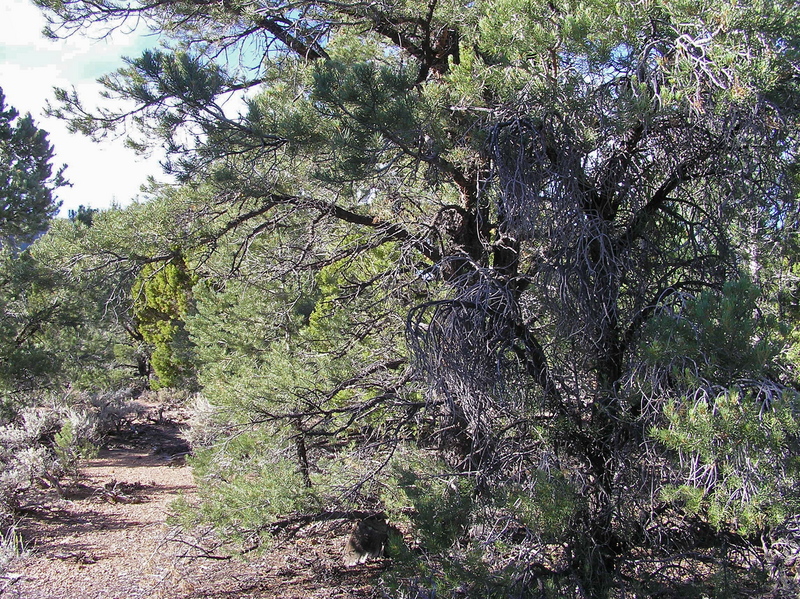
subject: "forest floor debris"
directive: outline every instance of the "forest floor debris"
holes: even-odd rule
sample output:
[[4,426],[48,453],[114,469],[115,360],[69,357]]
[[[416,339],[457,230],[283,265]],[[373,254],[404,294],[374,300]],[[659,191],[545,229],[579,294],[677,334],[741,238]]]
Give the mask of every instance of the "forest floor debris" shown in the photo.
[[171,502],[181,496],[192,497],[195,487],[190,467],[183,460],[188,448],[180,437],[181,411],[154,421],[145,414],[128,431],[115,437],[82,469],[83,479],[69,489],[62,499],[51,489],[23,511],[18,527],[26,550],[0,577],[0,599],[192,599],[209,598],[355,599],[375,597],[373,582],[381,567],[380,562],[347,569],[342,563],[341,553],[349,529],[342,527],[315,531],[315,535],[301,535],[275,546],[262,556],[246,560],[201,558],[184,536],[167,522]]

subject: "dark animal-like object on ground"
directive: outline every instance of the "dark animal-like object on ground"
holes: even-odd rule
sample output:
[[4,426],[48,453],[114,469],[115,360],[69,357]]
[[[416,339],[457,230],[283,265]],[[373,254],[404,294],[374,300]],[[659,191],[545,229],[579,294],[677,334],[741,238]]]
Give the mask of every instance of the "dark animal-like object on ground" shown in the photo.
[[390,527],[382,516],[370,516],[357,523],[349,536],[343,552],[343,559],[345,566],[351,567],[365,562],[370,559],[382,557],[384,554]]

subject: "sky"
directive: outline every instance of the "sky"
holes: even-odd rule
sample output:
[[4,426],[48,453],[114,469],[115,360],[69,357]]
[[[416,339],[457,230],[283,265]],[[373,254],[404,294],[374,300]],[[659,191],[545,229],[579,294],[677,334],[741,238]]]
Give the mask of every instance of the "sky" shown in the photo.
[[94,32],[93,39],[86,36],[74,36],[66,40],[54,41],[45,38],[41,32],[46,22],[40,11],[27,0],[0,0],[0,84],[6,97],[6,105],[14,107],[22,114],[30,112],[38,127],[47,131],[56,154],[53,165],[67,164],[65,175],[73,186],[58,190],[58,197],[62,202],[60,215],[65,216],[80,205],[102,209],[114,204],[126,206],[140,193],[140,188],[150,174],[158,180],[167,180],[163,174],[157,156],[143,158],[124,146],[122,139],[107,140],[97,143],[82,135],[69,133],[64,123],[43,114],[47,99],[53,100],[53,86],[70,89],[74,86],[85,105],[94,107],[100,100],[99,93],[102,88],[95,79],[124,65],[122,56],[138,56],[145,48],[157,46],[157,40],[150,36],[120,31],[100,40],[100,31]]

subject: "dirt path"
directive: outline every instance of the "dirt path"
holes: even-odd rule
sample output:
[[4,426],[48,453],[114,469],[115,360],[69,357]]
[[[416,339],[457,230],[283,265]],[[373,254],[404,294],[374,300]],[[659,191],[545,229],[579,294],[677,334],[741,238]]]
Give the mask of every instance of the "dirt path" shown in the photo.
[[375,597],[370,581],[379,567],[379,563],[348,570],[341,565],[341,548],[347,533],[346,528],[322,530],[277,547],[266,555],[252,560],[196,558],[198,553],[179,532],[166,523],[170,503],[181,495],[191,497],[195,490],[191,469],[179,458],[184,448],[175,422],[146,423],[140,423],[136,435],[127,435],[86,464],[83,481],[62,500],[52,492],[23,513],[19,528],[28,550],[0,579],[0,599],[109,599],[174,598],[179,599],[222,598],[350,599]]

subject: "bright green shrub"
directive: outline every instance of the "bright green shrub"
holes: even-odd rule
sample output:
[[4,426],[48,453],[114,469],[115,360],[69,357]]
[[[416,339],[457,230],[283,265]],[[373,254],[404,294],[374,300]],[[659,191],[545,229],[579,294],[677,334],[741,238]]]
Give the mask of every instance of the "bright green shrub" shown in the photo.
[[152,383],[153,388],[172,387],[191,387],[195,386],[194,353],[185,325],[185,319],[193,308],[192,289],[197,277],[191,273],[183,257],[179,255],[166,264],[148,264],[143,267],[132,288],[133,312],[138,328],[144,340],[153,347],[150,359],[156,378]]

